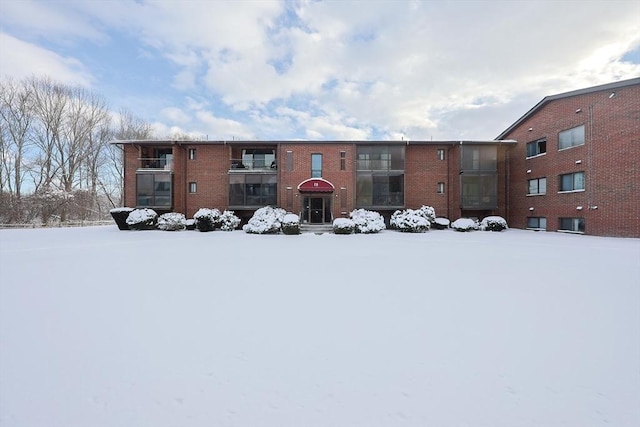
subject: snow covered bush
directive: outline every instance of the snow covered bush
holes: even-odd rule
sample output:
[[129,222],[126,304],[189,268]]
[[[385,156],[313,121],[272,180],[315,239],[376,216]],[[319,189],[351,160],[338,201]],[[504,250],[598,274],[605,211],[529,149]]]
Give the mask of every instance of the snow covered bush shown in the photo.
[[459,218],[450,225],[454,230],[463,232],[470,231],[479,230],[479,225],[477,221],[473,219],[469,218]]
[[436,217],[432,225],[433,228],[436,229],[442,230],[443,229],[448,229],[450,226],[450,220],[446,218],[442,217]]
[[398,210],[392,214],[390,221],[391,227],[403,232],[408,232],[419,233],[428,231],[431,225],[430,221],[426,218],[420,210],[407,209],[402,211]]
[[358,209],[350,212],[350,217],[355,225],[355,232],[364,234],[373,233],[378,233],[386,228],[382,215],[377,212],[363,209]]
[[170,212],[172,213],[161,214],[157,221],[157,228],[161,230],[168,231],[173,231],[184,230],[186,227],[186,219],[183,213]]
[[196,228],[196,223],[194,219],[187,219],[185,224],[187,230],[195,230]]
[[126,221],[129,215],[134,209],[129,207],[122,207],[118,208],[110,209],[110,214],[118,226],[119,230],[129,230],[129,227]]
[[194,218],[196,225],[197,229],[202,232],[206,232],[213,231],[221,215],[218,209],[201,208],[194,214]]
[[284,234],[289,235],[295,235],[300,234],[300,220],[298,215],[291,213],[287,213],[284,217],[282,221],[282,230]]
[[154,210],[147,208],[140,209],[135,209],[129,213],[126,222],[130,229],[135,230],[150,230],[155,228],[156,221],[158,216]]
[[355,231],[356,227],[355,223],[352,219],[344,218],[338,218],[333,221],[332,229],[334,234],[351,234]]
[[246,233],[255,234],[261,234],[278,233],[281,227],[281,223],[286,213],[285,209],[271,207],[270,205],[257,210],[248,222],[248,223],[244,225],[243,229]]
[[487,231],[500,231],[508,229],[507,223],[505,219],[499,216],[488,216],[483,219],[480,224],[480,229]]
[[436,217],[435,210],[433,207],[424,205],[419,209],[417,210],[421,216],[422,216],[426,219],[432,224],[434,223]]
[[238,227],[241,221],[240,218],[235,215],[233,211],[226,210],[220,215],[219,219],[220,227],[222,231],[232,231]]

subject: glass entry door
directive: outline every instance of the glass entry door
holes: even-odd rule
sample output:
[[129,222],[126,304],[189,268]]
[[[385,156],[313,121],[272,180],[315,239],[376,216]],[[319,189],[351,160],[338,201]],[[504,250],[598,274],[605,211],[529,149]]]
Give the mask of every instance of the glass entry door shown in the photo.
[[332,223],[331,212],[331,196],[327,197],[303,197],[303,209],[302,220],[312,224]]

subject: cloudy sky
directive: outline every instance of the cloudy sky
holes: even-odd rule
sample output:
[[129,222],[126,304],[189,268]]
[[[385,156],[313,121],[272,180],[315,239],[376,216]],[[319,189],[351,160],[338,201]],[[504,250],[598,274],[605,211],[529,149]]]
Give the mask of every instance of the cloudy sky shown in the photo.
[[123,108],[153,123],[158,137],[178,132],[211,139],[493,139],[545,96],[604,83],[640,76],[640,1],[391,1],[239,0],[199,1],[97,0],[59,1],[1,0],[0,5],[0,75],[18,78],[44,74],[67,84],[84,86],[103,96],[115,112]]

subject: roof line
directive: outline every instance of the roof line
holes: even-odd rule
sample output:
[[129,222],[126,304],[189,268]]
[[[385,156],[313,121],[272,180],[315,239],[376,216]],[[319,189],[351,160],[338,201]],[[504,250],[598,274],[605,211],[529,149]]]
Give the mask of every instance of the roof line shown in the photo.
[[545,97],[510,126],[495,138],[498,140],[503,138],[539,109],[546,104],[552,101],[601,91],[617,89],[623,87],[633,86],[640,84],[640,77],[626,80],[623,80],[615,82],[571,91],[548,96]]

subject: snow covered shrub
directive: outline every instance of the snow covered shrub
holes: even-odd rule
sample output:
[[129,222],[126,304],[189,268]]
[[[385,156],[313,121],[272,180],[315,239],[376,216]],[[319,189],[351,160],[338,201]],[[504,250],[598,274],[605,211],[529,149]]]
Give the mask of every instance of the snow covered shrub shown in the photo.
[[432,225],[433,228],[436,229],[442,230],[443,229],[448,229],[450,226],[450,220],[446,218],[442,217],[436,217]]
[[419,209],[417,210],[421,216],[428,220],[430,224],[434,223],[436,217],[435,210],[433,207],[424,205]]
[[161,230],[168,231],[173,231],[184,230],[186,227],[186,219],[183,213],[170,212],[172,213],[161,214],[157,221],[157,228]]
[[257,210],[248,222],[248,223],[243,226],[243,230],[247,233],[254,234],[261,234],[278,233],[281,227],[281,223],[286,213],[285,209],[271,207],[270,205]]
[[424,216],[422,212],[418,210],[407,209],[402,211],[398,210],[392,214],[390,221],[391,227],[403,232],[408,232],[419,233],[428,231],[431,225],[430,221]]
[[220,227],[222,231],[232,231],[238,227],[241,221],[239,217],[234,214],[234,211],[225,210],[219,218]]
[[185,224],[186,226],[186,230],[195,230],[196,228],[196,223],[194,219],[187,219]]
[[298,215],[291,213],[287,213],[284,217],[282,221],[282,230],[284,234],[289,235],[295,235],[300,234],[300,221]]
[[197,229],[202,232],[206,232],[213,231],[221,215],[218,209],[201,208],[194,214],[194,218],[196,225]]
[[469,218],[459,218],[450,225],[454,230],[463,232],[468,231],[473,231],[479,229],[479,225],[477,221],[473,219]]
[[126,222],[131,230],[150,230],[155,228],[156,221],[158,216],[154,210],[147,208],[140,209],[135,209],[129,213]]
[[352,219],[344,218],[338,218],[333,221],[332,229],[334,234],[351,234],[355,231],[356,227],[355,223]]
[[378,212],[365,210],[366,209],[358,209],[350,212],[350,217],[355,225],[355,232],[364,234],[373,233],[378,233],[386,228],[383,217]]
[[508,229],[507,223],[505,219],[499,216],[488,216],[483,219],[480,224],[480,229],[487,231],[500,231]]
[[110,209],[110,214],[118,226],[119,230],[129,230],[129,227],[126,221],[129,215],[134,209],[129,207],[122,207],[118,208]]

